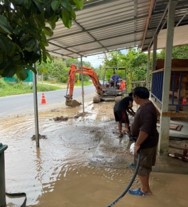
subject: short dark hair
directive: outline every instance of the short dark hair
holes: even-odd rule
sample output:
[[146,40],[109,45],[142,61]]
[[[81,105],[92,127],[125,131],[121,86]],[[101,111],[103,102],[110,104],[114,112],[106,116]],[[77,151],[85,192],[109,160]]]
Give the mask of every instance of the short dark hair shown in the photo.
[[128,95],[128,96],[133,97],[133,93],[131,91]]
[[149,95],[149,90],[145,87],[136,87],[133,91],[133,96],[137,96],[142,99],[148,99],[150,94]]

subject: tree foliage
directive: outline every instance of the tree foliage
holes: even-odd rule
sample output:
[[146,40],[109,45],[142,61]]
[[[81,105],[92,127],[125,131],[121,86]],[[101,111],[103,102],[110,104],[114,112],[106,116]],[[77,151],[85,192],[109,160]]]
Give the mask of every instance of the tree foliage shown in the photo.
[[54,28],[56,27],[56,23],[58,20],[62,20],[64,25],[70,29],[72,22],[76,17],[75,10],[83,7],[83,0],[0,0],[0,67],[0,76],[12,76],[16,74],[21,78],[25,78],[25,68],[33,69],[32,65],[38,61],[46,61],[49,55],[45,47],[48,45],[47,37],[52,36]]
[[131,85],[132,81],[142,81],[146,79],[147,63],[147,54],[143,53],[138,50],[134,49],[130,49],[124,54],[118,51],[119,52],[113,52],[108,55],[106,60],[105,61],[104,65],[103,70],[105,70],[105,68],[111,68],[114,70],[107,70],[106,75],[107,80],[109,80],[113,73],[114,72],[116,72],[121,78],[126,80],[128,87],[129,90],[131,90]]
[[[45,62],[40,62],[42,63],[38,64],[37,65],[38,74],[42,76],[44,79],[45,80],[49,80],[51,79],[57,81],[57,82],[66,83],[68,79],[68,74],[71,64],[76,64],[74,65],[80,66],[80,61],[76,59],[70,58],[63,60],[65,59],[59,58],[53,58],[49,59]],[[91,64],[88,62],[83,61],[83,65],[91,68]],[[76,79],[80,79],[80,75],[78,73],[76,76]],[[84,76],[84,80],[88,80],[91,79],[86,76]]]
[[[188,45],[181,45],[183,46],[179,46],[173,47],[172,54],[172,59],[187,59],[188,57]],[[165,59],[165,49],[162,49],[157,55],[158,58],[161,59]]]

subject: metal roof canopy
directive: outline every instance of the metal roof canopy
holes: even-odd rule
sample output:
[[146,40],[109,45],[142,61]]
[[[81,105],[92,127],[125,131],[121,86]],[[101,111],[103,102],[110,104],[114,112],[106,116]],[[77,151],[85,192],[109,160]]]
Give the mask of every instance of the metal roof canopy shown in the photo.
[[[93,0],[85,4],[84,9],[76,12],[76,19],[73,23],[72,27],[69,29],[64,26],[62,22],[58,22],[53,35],[49,40],[49,45],[47,49],[52,56],[79,58],[77,57],[94,55],[115,50],[127,49],[135,47],[141,48],[142,51],[145,51],[152,47],[154,38],[162,29],[166,29],[167,27],[166,23],[168,11],[168,4],[169,0]],[[178,2],[175,15],[175,21],[176,31],[180,26],[188,24],[188,0],[177,0]],[[179,44],[174,41],[174,46]],[[184,44],[188,43],[188,38],[184,43]],[[160,46],[159,40],[158,42]]]

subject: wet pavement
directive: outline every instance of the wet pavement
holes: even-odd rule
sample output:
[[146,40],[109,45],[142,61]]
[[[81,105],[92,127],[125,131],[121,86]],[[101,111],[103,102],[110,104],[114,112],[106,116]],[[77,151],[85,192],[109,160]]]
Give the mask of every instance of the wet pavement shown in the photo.
[[[85,113],[82,113],[82,106],[74,108],[62,107],[56,107],[56,109],[41,112],[39,116],[39,122],[40,134],[46,136],[46,139],[40,139],[40,149],[36,148],[36,142],[31,139],[35,131],[34,126],[34,118],[32,114],[21,116],[10,117],[6,119],[0,119],[0,135],[2,143],[8,145],[5,155],[6,191],[11,193],[20,192],[26,192],[27,196],[27,206],[38,207],[92,207],[107,206],[116,198],[121,194],[128,184],[134,172],[127,166],[134,160],[128,149],[129,142],[126,134],[121,141],[118,137],[116,124],[114,120],[112,107],[114,103],[108,102],[103,102],[99,104],[88,103],[86,103]],[[156,166],[151,175],[151,185],[154,195],[149,197],[143,197],[139,198],[127,195],[116,204],[117,207],[126,206],[133,207],[137,206],[152,207],[165,206],[176,207],[183,207],[187,206],[188,200],[187,196],[188,170],[188,163],[168,157],[158,157]],[[11,199],[7,197],[7,206],[19,206],[23,199]],[[182,142],[178,140],[171,140],[172,144],[180,146]],[[137,178],[132,187],[139,187]],[[63,117],[66,119],[58,120],[53,118]],[[185,126],[182,131],[186,133]]]

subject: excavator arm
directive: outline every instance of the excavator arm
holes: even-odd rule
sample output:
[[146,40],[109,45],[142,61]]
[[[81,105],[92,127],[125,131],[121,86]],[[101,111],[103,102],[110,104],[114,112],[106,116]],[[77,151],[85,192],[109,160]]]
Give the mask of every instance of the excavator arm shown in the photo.
[[76,104],[75,100],[73,100],[73,93],[74,89],[75,79],[77,73],[80,74],[86,75],[90,77],[95,87],[97,92],[100,96],[103,95],[103,91],[102,87],[100,83],[97,75],[93,69],[83,66],[81,67],[83,68],[78,68],[74,65],[71,65],[69,72],[69,76],[67,84],[67,90],[65,98],[66,98],[66,105],[71,106]]

